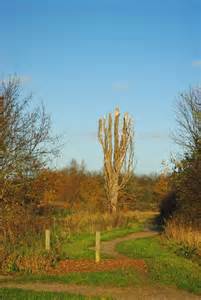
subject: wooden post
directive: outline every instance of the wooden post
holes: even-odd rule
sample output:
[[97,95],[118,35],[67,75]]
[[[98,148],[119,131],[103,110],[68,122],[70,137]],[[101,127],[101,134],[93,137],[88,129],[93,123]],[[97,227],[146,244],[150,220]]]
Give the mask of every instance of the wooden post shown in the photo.
[[50,231],[51,230],[47,229],[45,231],[45,250],[49,251],[50,249]]
[[100,232],[98,231],[96,231],[96,258],[95,256],[96,263],[100,262]]

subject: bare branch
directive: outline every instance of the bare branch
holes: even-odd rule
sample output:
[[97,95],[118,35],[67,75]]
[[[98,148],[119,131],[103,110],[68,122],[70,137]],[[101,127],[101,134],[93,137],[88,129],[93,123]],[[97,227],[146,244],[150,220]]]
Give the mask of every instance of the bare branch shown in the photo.
[[32,95],[25,96],[20,81],[17,77],[12,77],[6,82],[2,81],[0,87],[1,102],[0,121],[1,128],[0,133],[0,200],[4,199],[6,187],[12,183],[13,186],[19,184],[19,179],[23,184],[35,176],[40,169],[45,166],[54,155],[58,149],[57,138],[50,135],[51,125],[50,117],[46,113],[43,105],[42,105],[30,110],[30,106],[32,99]]
[[178,125],[178,131],[172,135],[177,144],[183,146],[186,151],[194,152],[196,149],[201,148],[201,87],[196,88],[191,88],[186,92],[181,94],[177,103],[177,110],[176,121]]

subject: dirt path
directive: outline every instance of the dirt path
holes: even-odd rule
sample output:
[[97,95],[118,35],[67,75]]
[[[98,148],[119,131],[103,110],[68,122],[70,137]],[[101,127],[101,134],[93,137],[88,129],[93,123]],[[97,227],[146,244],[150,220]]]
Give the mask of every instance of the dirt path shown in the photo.
[[116,250],[116,248],[117,244],[121,243],[121,242],[133,239],[141,238],[150,237],[158,235],[158,232],[154,231],[146,231],[142,232],[139,232],[130,234],[124,237],[117,238],[113,240],[109,241],[105,241],[101,242],[101,252],[115,258],[125,258],[127,257],[123,255],[118,253]]
[[[170,287],[159,286],[153,285],[155,286],[131,287],[122,288],[114,287],[104,287],[79,285],[71,284],[49,283],[43,283],[39,282],[31,283],[17,283],[10,281],[4,283],[0,281],[0,288],[18,288],[26,290],[42,291],[61,292],[65,292],[87,296],[113,297],[113,299],[122,300],[188,300],[201,300],[201,296],[197,296],[182,290]],[[101,252],[119,259],[124,259],[127,257],[118,253],[115,249],[117,244],[124,241],[132,239],[148,237],[154,236],[158,234],[157,232],[153,231],[149,231],[145,232],[142,232],[130,234],[125,237],[117,238],[111,241],[106,241],[101,243]]]
[[163,287],[158,287],[156,286],[152,287],[148,286],[132,288],[132,287],[125,288],[109,287],[100,287],[76,285],[70,284],[48,283],[43,283],[37,282],[35,283],[18,284],[16,283],[1,283],[0,288],[17,288],[25,290],[43,291],[56,292],[66,292],[79,295],[89,296],[112,297],[117,300],[178,300],[201,300],[200,296],[196,296],[187,292],[179,290],[173,288]]

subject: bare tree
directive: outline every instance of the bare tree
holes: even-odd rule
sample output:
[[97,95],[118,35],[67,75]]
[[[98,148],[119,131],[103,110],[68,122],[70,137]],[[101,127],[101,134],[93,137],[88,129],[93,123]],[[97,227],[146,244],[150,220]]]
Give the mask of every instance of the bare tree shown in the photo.
[[105,187],[107,197],[110,207],[111,212],[115,213],[117,209],[118,195],[119,191],[123,189],[130,178],[132,174],[133,170],[134,148],[133,144],[134,140],[133,124],[132,119],[126,112],[120,125],[120,112],[118,108],[116,108],[113,119],[111,113],[105,118],[99,119],[98,139],[102,147],[104,158],[104,165]]
[[176,143],[184,147],[186,151],[192,153],[196,150],[201,149],[201,86],[196,88],[190,88],[189,91],[185,92],[181,94],[177,103],[177,110],[176,121],[178,125],[178,130],[173,136]]
[[174,159],[173,160],[174,171],[171,177],[171,182],[176,193],[177,209],[177,216],[186,223],[190,222],[193,227],[200,229],[201,219],[201,195],[200,191],[201,183],[201,86],[197,87],[194,87],[185,92],[180,95],[177,105],[177,116],[176,120],[179,128],[175,134],[175,140],[184,150],[184,154],[181,160],[178,161]]
[[0,181],[0,203],[5,199],[6,192],[10,192],[10,187],[18,186],[28,181],[35,176],[40,169],[46,165],[52,155],[56,154],[58,148],[56,144],[57,138],[52,138],[50,134],[51,125],[50,118],[46,113],[43,105],[37,107],[32,109],[31,104],[32,96],[25,96],[20,80],[16,77],[12,77],[5,81],[0,82],[0,93],[1,97],[0,102]]

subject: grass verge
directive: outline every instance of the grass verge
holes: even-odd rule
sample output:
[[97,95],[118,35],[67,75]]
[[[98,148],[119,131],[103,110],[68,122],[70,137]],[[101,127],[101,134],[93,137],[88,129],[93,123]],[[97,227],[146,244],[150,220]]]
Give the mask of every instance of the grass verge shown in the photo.
[[[88,300],[101,300],[101,298],[99,297],[87,297],[79,295],[73,295],[68,293],[52,292],[42,292],[30,291],[19,289],[14,289],[2,288],[4,289],[0,289],[0,299],[5,300]],[[112,298],[103,298],[108,300]]]
[[[69,239],[64,242],[63,244],[62,251],[66,257],[66,258],[75,259],[94,259],[94,250],[90,249],[90,247],[94,247],[95,245],[95,234],[89,234],[86,233],[82,234],[78,234],[73,236]],[[144,227],[144,223],[137,223],[132,225],[127,228],[117,228],[109,231],[105,231],[101,232],[101,240],[104,241],[108,241],[116,238],[125,236],[128,234],[140,231],[142,231]],[[103,256],[103,258],[107,258],[107,256]]]
[[74,284],[98,286],[109,286],[109,287],[113,286],[118,287],[135,286],[139,286],[146,283],[146,279],[143,274],[138,272],[133,269],[119,269],[119,270],[104,272],[82,273],[72,273],[64,275],[54,275],[56,276],[48,275],[26,275],[15,277],[14,281],[18,283],[35,282],[41,282],[48,283],[55,282],[60,283],[69,284],[73,283]]
[[168,285],[173,285],[179,288],[187,290],[194,293],[201,294],[201,267],[196,263],[184,258],[177,255],[169,249],[162,241],[158,236],[153,238],[146,238],[134,240],[126,241],[118,245],[117,249],[119,252],[132,258],[140,258],[144,259],[148,265],[149,269],[149,279],[152,281]]

